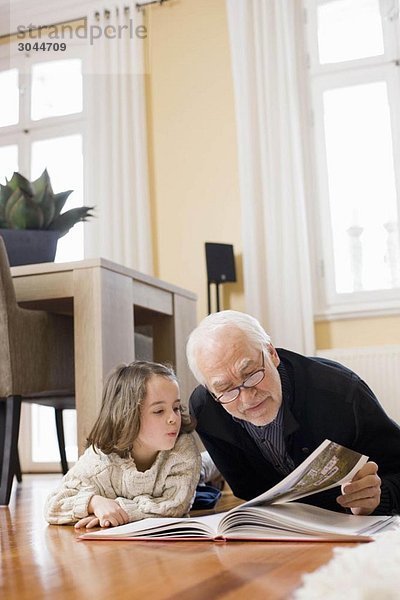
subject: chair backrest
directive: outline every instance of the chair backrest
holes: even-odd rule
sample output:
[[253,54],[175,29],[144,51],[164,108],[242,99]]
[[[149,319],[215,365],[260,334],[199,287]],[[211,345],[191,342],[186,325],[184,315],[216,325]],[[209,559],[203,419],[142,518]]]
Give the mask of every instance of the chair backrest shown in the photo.
[[3,239],[0,235],[0,375],[1,387],[6,389],[10,387],[12,380],[11,358],[10,343],[11,345],[10,324],[17,309],[16,297],[7,254]]
[[4,242],[0,236],[0,398],[16,395],[28,396],[39,393],[70,391],[74,391],[74,349],[73,320],[72,316],[53,314],[47,311],[22,308],[18,305]]
[[[1,289],[1,298],[0,302],[5,302],[7,307],[12,310],[17,309],[17,304],[14,286],[13,284],[8,257],[4,241],[0,234],[0,267]],[[1,304],[2,309],[4,304]]]

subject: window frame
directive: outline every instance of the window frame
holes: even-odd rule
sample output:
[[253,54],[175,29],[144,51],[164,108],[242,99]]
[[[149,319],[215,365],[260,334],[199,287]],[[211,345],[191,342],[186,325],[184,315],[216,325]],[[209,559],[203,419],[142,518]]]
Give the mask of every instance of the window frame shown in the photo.
[[[396,31],[400,31],[398,11],[400,0],[395,0],[394,19],[383,19],[384,54],[376,57],[369,57],[338,63],[318,64],[317,7],[333,0],[304,0],[306,38],[308,57],[308,86],[311,115],[309,132],[310,162],[316,198],[310,205],[310,220],[313,237],[314,289],[315,287],[315,321],[395,314],[400,314],[400,288],[338,293],[335,288],[335,271],[329,200],[329,196],[323,109],[323,94],[325,90],[378,81],[386,81],[388,86],[389,105],[391,120],[395,182],[397,193],[397,202],[400,228],[400,119],[396,111],[396,104],[400,106],[400,35],[396,36]],[[381,0],[381,10],[389,10],[388,0]]]
[[[5,44],[0,47],[0,71],[16,68],[20,68],[19,83],[20,90],[26,90],[19,93],[21,98],[27,92],[29,100],[20,103],[20,119],[18,123],[0,128],[0,145],[6,145],[10,143],[18,143],[19,170],[30,174],[31,158],[30,147],[31,143],[29,138],[30,134],[34,140],[43,139],[59,128],[64,136],[70,131],[74,133],[82,133],[83,147],[85,148],[87,133],[86,129],[87,111],[85,76],[83,79],[83,104],[81,112],[68,115],[54,116],[32,121],[30,116],[31,96],[31,83],[30,66],[35,63],[63,60],[63,54],[51,52],[47,53],[34,52],[20,54],[15,48],[11,53],[6,51]],[[84,44],[78,41],[71,40],[65,59],[78,58],[82,60],[82,74],[87,73],[87,49]],[[27,65],[26,60],[30,58],[34,60]],[[12,137],[12,142],[4,141]],[[41,134],[46,130],[46,135]],[[58,133],[54,137],[58,137]]]

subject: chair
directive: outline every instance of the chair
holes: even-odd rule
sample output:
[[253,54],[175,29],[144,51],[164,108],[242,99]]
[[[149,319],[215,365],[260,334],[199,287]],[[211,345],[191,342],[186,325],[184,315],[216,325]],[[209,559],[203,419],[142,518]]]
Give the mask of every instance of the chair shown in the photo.
[[54,314],[40,310],[24,309],[18,306],[4,242],[0,236],[0,470],[0,505],[8,505],[14,476],[21,481],[21,474],[18,452],[18,443],[21,402],[27,402],[54,407],[63,474],[68,468],[66,459],[62,415],[64,409],[75,408],[74,377],[73,320],[70,316]]

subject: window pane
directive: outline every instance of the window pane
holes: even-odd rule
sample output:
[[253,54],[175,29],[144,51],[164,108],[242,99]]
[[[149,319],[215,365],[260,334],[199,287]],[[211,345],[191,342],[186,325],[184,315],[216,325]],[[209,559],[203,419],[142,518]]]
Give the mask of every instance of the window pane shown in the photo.
[[31,116],[32,120],[37,120],[50,117],[65,115],[82,112],[82,84],[81,59],[66,60],[54,61],[34,64],[32,68],[32,93]]
[[372,83],[331,90],[324,93],[324,112],[330,208],[333,234],[336,288],[338,293],[362,290],[386,289],[399,286],[398,275],[400,269],[398,241],[398,219],[390,117],[386,81]]
[[0,146],[0,183],[5,184],[5,179],[11,179],[13,172],[18,170],[18,149],[17,145],[10,145],[6,146]]
[[384,54],[384,48],[381,16],[379,6],[379,0],[334,0],[318,7],[318,34],[319,60],[321,64],[346,61]]
[[[71,189],[73,190],[64,207],[63,212],[74,207],[83,205],[83,169],[82,138],[79,134],[37,141],[32,144],[32,163],[31,167],[32,179],[36,179],[46,167],[55,193]],[[83,259],[83,223],[78,223],[63,237],[58,241],[56,262],[65,262]]]
[[[61,462],[56,433],[55,416],[54,408],[41,406],[33,404],[31,407],[32,422],[31,420],[32,434],[32,462],[57,463]],[[63,419],[67,460],[70,462],[76,462],[78,453],[77,446],[76,423],[76,410],[65,410],[63,413]]]
[[19,120],[19,98],[18,75],[18,70],[16,69],[9,70],[0,72],[0,127],[2,127],[17,124]]

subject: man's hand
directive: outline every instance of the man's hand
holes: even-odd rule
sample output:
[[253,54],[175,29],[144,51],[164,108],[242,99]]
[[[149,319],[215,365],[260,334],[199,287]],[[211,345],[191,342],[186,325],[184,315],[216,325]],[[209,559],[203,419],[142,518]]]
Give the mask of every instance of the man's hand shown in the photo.
[[376,463],[372,462],[368,462],[356,473],[351,482],[342,485],[342,495],[337,498],[337,502],[344,508],[350,508],[353,514],[358,515],[369,515],[376,509],[380,502],[381,490],[381,480],[378,475],[378,467]]
[[99,495],[94,495],[89,502],[88,508],[89,516],[82,519],[75,524],[75,528],[79,529],[83,527],[90,528],[99,526],[102,527],[118,526],[129,522],[129,516],[120,506],[115,500],[105,498]]

